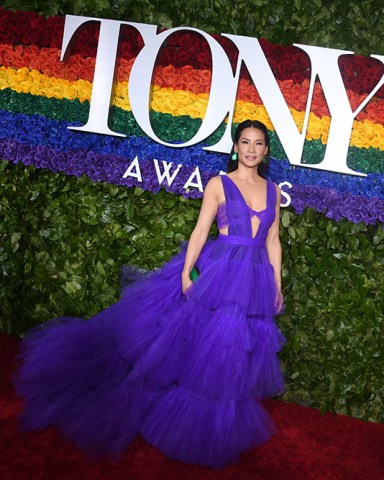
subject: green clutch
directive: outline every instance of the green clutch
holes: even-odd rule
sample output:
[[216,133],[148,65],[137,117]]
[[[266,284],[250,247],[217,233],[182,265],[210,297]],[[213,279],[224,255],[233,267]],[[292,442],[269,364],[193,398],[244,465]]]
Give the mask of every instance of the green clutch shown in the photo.
[[190,274],[190,278],[194,283],[199,277],[200,273],[197,267],[195,266],[194,266],[191,271]]

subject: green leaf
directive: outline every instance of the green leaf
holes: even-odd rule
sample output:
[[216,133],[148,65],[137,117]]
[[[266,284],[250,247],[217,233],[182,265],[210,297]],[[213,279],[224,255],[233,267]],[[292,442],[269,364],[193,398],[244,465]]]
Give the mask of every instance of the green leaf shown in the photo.
[[288,227],[290,224],[290,217],[289,212],[285,210],[282,216],[281,222],[284,228],[288,228]]
[[69,294],[74,294],[78,291],[81,290],[81,285],[78,281],[72,280],[73,281],[66,282],[64,288],[65,291]]
[[328,342],[332,340],[334,338],[335,334],[333,331],[329,330],[328,330],[326,334],[326,339]]
[[101,262],[99,260],[96,265],[96,270],[101,274],[102,274],[104,277],[106,273],[104,268]]
[[13,244],[18,243],[21,237],[21,232],[13,232],[11,236],[11,244]]

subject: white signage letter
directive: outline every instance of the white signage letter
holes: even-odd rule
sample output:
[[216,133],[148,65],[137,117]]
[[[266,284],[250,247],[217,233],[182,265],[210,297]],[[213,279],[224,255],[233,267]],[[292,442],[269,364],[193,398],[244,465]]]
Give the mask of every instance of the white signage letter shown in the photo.
[[92,132],[101,134],[125,137],[126,135],[114,132],[108,126],[108,119],[111,99],[120,29],[121,24],[133,26],[139,31],[145,41],[147,36],[156,36],[157,27],[153,25],[140,24],[136,23],[79,16],[67,15],[65,19],[65,24],[62,45],[61,61],[65,58],[68,46],[73,38],[74,35],[83,24],[92,21],[100,22],[100,26],[99,41],[97,51],[94,76],[88,121],[83,127],[68,127],[73,130]]
[[123,178],[127,178],[128,176],[134,178],[135,178],[140,182],[142,182],[142,176],[139,161],[137,155],[132,162],[123,175]]
[[292,184],[290,182],[286,181],[283,182],[279,184],[279,188],[281,189],[281,197],[284,197],[285,201],[283,203],[281,198],[280,206],[283,207],[288,207],[291,203],[292,200],[290,194],[284,190],[283,191],[283,187],[287,186],[290,190],[292,188]]
[[[299,132],[271,69],[260,46],[259,41],[255,38],[223,34],[234,42],[239,50],[238,64],[235,80],[238,81],[241,62],[245,63],[286,153],[291,164],[300,166],[356,175],[363,175],[348,168],[346,162],[352,127],[354,118],[384,82],[384,77],[366,99],[356,112],[352,113],[338,66],[339,55],[353,53],[345,51],[326,48],[301,45],[295,45],[307,52],[311,59],[312,68],[310,85],[307,104],[302,132]],[[302,164],[301,160],[309,116],[315,81],[317,74],[320,79],[332,118],[327,147],[323,161],[318,164]],[[215,146],[208,149],[215,150]],[[229,99],[234,102],[235,98]]]
[[163,182],[165,178],[166,179],[169,186],[171,186],[179,171],[183,164],[179,164],[176,169],[173,173],[174,174],[170,175],[170,170],[173,164],[172,162],[168,162],[162,161],[163,167],[164,167],[164,171],[162,174],[159,167],[158,159],[153,159],[159,184],[160,186]]
[[[228,58],[224,50],[216,40],[205,32],[192,28],[179,27],[162,32],[145,45],[137,57],[132,67],[128,89],[130,103],[133,115],[143,131],[153,140],[163,145],[178,148],[190,146],[202,141],[214,132],[225,118],[228,112],[228,90],[232,88],[233,78],[232,69]],[[163,43],[169,36],[178,31],[188,31],[197,32],[205,38],[210,48],[212,56],[212,77],[209,101],[203,122],[195,136],[185,143],[174,144],[168,143],[158,138],[151,125],[149,104],[150,104],[151,85],[153,70],[158,53]]]
[[[324,160],[318,165],[304,165],[310,168],[319,168],[329,171],[366,176],[348,168],[346,163],[351,134],[354,120],[356,116],[370,100],[376,92],[384,83],[384,75],[375,87],[353,113],[340,72],[338,64],[339,57],[344,54],[353,53],[340,50],[303,45],[294,45],[307,52],[311,60],[312,68],[310,94],[308,100],[309,106],[311,98],[316,75],[318,75],[321,83],[331,116],[331,120]],[[303,130],[305,134],[308,121],[309,111],[305,119]],[[374,56],[382,61],[384,57]]]
[[[196,167],[193,173],[192,173],[183,187],[186,190],[190,188],[191,187],[198,188],[199,192],[203,192],[203,187],[200,172],[199,167]],[[193,180],[196,179],[194,183]]]

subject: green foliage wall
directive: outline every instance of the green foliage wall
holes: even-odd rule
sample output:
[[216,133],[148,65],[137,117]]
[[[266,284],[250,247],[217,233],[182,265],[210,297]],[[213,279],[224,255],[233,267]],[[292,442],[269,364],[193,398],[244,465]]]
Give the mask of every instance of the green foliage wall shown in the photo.
[[354,225],[348,222],[337,223],[307,209],[301,217],[285,210],[282,216],[282,235],[284,258],[283,273],[288,314],[281,318],[280,327],[290,341],[282,357],[285,363],[289,398],[317,405],[323,410],[337,411],[368,419],[384,420],[382,401],[384,392],[383,359],[384,301],[382,293],[384,288],[384,230],[380,227],[368,227],[363,224]]
[[[128,189],[103,183],[95,184],[85,177],[78,178],[1,162],[0,183],[3,194],[0,201],[0,259],[2,270],[0,296],[0,329],[11,334],[21,334],[38,323],[60,315],[88,317],[111,304],[118,298],[120,265],[132,264],[149,269],[158,267],[178,251],[180,243],[188,238],[196,220],[200,202],[188,200],[162,191],[155,196],[140,189]],[[279,326],[289,340],[282,357],[287,385],[287,399],[306,403],[327,410],[338,411],[373,420],[383,420],[382,399],[384,384],[383,376],[382,337],[384,322],[384,229],[346,222],[336,223],[308,209],[300,216],[285,208],[282,213],[283,279],[287,314],[279,318]]]
[[[0,329],[11,334],[21,334],[38,323],[60,314],[88,317],[118,299],[120,265],[128,263],[151,269],[158,267],[179,249],[180,242],[188,238],[198,214],[199,201],[189,201],[162,191],[155,196],[140,190],[93,183],[85,177],[77,178],[0,162],[1,195],[0,200]],[[288,209],[282,211],[283,279],[287,313],[277,321],[289,341],[281,356],[287,384],[286,399],[377,421],[384,421],[382,403],[384,394],[383,363],[384,270],[383,227],[332,221],[310,210],[299,216]],[[383,12],[375,0],[359,2],[315,0],[311,2],[254,0],[233,2],[221,0],[179,0],[179,9],[169,0],[110,1],[106,0],[4,0],[4,8],[30,9],[46,15],[71,13],[156,23],[169,27],[186,24],[217,33],[224,32],[263,37],[280,44],[304,43],[341,48],[364,54],[382,53],[384,31],[379,24]]]
[[157,268],[176,252],[181,242],[187,239],[196,221],[200,201],[187,201],[181,197],[161,192],[154,198],[153,194],[139,189],[129,189],[104,183],[94,184],[86,177],[76,178],[20,165],[14,166],[6,162],[0,162],[2,197],[0,201],[0,214],[3,220],[0,226],[0,260],[2,267],[2,287],[0,291],[0,329],[13,334],[21,334],[34,325],[57,315],[72,315],[88,317],[117,300],[119,288],[119,273],[121,265],[130,264],[149,269]]

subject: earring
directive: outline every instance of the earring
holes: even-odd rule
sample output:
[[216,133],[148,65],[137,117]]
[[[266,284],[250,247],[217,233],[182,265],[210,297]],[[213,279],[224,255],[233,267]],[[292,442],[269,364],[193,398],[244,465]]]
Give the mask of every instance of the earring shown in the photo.
[[267,162],[267,156],[264,156],[263,159],[262,163],[263,162],[265,165]]
[[237,152],[234,152],[231,157],[232,162],[233,161],[237,161],[238,159],[238,157]]

